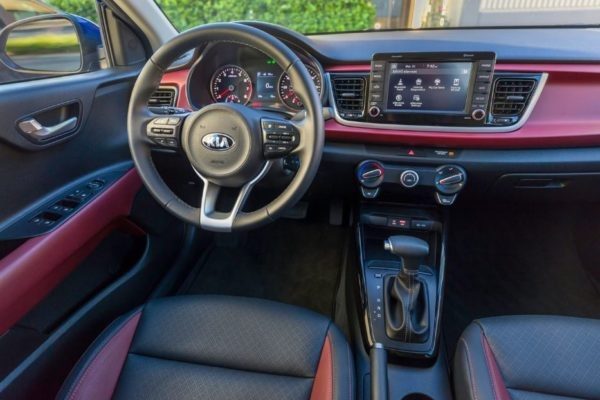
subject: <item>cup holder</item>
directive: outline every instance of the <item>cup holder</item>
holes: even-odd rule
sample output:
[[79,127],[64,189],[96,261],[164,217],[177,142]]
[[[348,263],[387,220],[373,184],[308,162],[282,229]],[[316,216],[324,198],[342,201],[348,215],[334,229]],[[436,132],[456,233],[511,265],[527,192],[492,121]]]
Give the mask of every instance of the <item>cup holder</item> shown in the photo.
[[412,393],[403,397],[402,400],[433,400],[430,396],[420,393]]

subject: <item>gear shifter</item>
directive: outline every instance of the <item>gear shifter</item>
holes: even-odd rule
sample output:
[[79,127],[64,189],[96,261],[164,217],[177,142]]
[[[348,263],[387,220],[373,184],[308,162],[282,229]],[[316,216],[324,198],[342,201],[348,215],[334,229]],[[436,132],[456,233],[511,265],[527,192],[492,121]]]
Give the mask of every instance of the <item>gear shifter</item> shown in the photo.
[[389,237],[384,243],[384,248],[402,260],[402,267],[396,276],[387,276],[385,282],[385,311],[386,335],[392,339],[410,343],[423,343],[428,339],[429,331],[430,310],[426,280],[419,276],[419,269],[424,258],[429,255],[429,244],[423,240],[414,237],[398,235]]

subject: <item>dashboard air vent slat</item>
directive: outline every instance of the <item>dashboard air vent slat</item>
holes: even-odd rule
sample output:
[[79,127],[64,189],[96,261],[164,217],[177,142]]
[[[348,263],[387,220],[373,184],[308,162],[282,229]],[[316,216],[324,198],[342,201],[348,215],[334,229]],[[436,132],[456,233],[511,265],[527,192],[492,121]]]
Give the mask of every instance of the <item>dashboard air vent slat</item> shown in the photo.
[[151,96],[149,102],[148,100],[148,105],[152,107],[174,107],[175,105],[176,90],[173,88],[165,87],[161,87],[154,92]]
[[333,82],[333,88],[336,105],[339,114],[342,118],[353,119],[363,117],[365,106],[366,78],[356,76],[334,76],[332,80]]
[[516,78],[499,78],[495,81],[492,111],[492,115],[503,116],[519,116],[524,111],[536,85],[536,79]]

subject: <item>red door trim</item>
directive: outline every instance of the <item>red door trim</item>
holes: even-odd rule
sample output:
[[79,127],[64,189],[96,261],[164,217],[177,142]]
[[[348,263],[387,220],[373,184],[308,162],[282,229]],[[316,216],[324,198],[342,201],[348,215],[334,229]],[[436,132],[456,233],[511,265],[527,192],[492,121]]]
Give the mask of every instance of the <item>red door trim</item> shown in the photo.
[[52,232],[28,240],[9,254],[0,260],[0,336],[28,312],[68,275],[101,241],[119,221],[130,214],[133,201],[142,184],[137,171],[133,168],[117,181],[93,199],[81,210]]

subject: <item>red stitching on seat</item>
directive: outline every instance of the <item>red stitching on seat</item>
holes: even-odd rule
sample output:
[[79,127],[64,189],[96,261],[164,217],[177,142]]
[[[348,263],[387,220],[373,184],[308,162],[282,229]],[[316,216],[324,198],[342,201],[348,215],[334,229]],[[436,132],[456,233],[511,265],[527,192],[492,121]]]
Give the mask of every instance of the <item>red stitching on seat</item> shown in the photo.
[[500,400],[511,400],[508,392],[504,383],[501,373],[499,369],[492,350],[482,330],[481,335],[481,340],[488,371],[488,374],[490,378],[495,399]]

